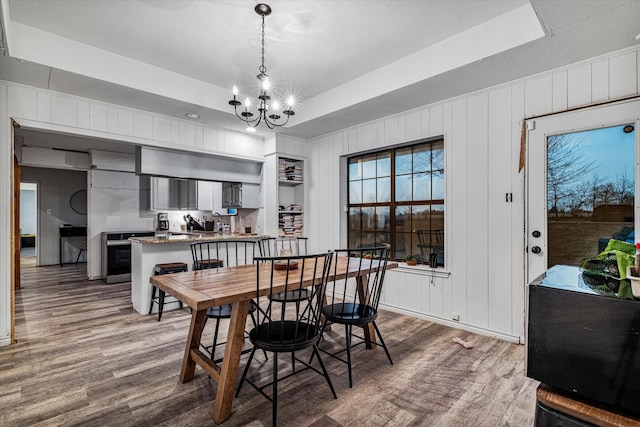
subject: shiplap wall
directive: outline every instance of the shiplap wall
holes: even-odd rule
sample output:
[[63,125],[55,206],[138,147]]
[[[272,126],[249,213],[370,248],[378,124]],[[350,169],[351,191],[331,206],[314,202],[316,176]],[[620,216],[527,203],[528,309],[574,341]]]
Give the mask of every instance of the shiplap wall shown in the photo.
[[[403,267],[388,272],[382,304],[387,308],[434,320],[446,324],[515,341],[523,341],[525,326],[525,246],[524,242],[525,200],[525,174],[518,171],[522,122],[525,118],[636,95],[640,86],[640,55],[635,47],[567,67],[409,111],[309,140],[310,173],[307,187],[310,203],[307,215],[309,238],[317,248],[334,248],[346,245],[344,201],[346,186],[343,169],[345,156],[427,138],[443,135],[445,140],[446,215],[446,267],[432,278],[428,269]],[[505,193],[513,193],[513,203],[505,202]]]
[[[264,139],[203,125],[191,121],[181,120],[146,112],[13,83],[0,81],[0,217],[0,345],[9,344],[11,334],[11,271],[12,261],[11,232],[11,206],[13,155],[13,142],[11,138],[11,117],[27,129],[50,131],[150,146],[202,153],[218,154],[240,158],[261,160],[264,149]],[[88,269],[93,278],[99,269],[100,258],[94,252],[99,246],[98,238],[103,226],[107,228],[104,209],[94,203],[96,221],[89,221],[88,232],[92,237],[88,255],[94,259]],[[135,182],[115,186],[104,178],[105,173],[94,173],[91,190],[104,195],[105,189],[118,188],[130,189],[135,193]],[[128,197],[130,192],[116,192],[121,198],[111,206],[117,206]],[[121,216],[135,219],[135,213],[124,209]],[[140,217],[139,222],[148,223],[149,218]]]

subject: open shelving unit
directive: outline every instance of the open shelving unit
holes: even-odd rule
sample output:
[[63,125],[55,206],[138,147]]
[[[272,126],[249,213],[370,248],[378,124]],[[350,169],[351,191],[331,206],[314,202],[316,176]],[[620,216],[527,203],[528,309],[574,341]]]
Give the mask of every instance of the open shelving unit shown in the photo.
[[278,235],[283,236],[304,237],[304,161],[299,159],[294,159],[280,156],[278,159],[278,169],[277,173],[278,189]]

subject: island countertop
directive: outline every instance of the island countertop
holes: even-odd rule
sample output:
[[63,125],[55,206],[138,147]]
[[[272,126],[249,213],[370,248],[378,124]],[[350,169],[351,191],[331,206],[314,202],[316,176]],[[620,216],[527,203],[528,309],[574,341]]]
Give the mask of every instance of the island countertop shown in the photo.
[[144,244],[163,244],[183,242],[191,242],[217,240],[242,239],[249,239],[256,240],[269,237],[270,236],[264,235],[241,233],[230,233],[224,234],[216,232],[211,232],[203,231],[199,232],[163,233],[162,236],[159,232],[156,236],[140,237],[137,236],[129,238],[129,241]]

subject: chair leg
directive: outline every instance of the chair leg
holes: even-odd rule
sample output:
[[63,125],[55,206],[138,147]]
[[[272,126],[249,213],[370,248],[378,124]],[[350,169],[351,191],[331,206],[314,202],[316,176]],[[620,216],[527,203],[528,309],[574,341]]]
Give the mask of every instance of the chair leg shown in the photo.
[[317,344],[314,344],[313,349],[313,354],[317,356],[320,365],[328,384],[335,399],[337,399],[337,395],[336,394],[328,373],[322,360],[320,356]]
[[213,344],[211,352],[211,360],[214,361],[216,357],[214,357],[217,344],[217,339],[219,330],[220,320],[219,318],[216,318],[216,323],[213,341]]
[[150,309],[148,314],[151,314],[152,312],[153,305],[155,301],[157,288],[156,287],[152,285],[152,293],[151,298]]
[[79,259],[83,251],[81,250],[79,250],[79,252],[75,262],[75,264],[76,266],[79,261]]
[[[248,313],[250,314],[254,327],[258,328],[257,327],[257,322],[253,312]],[[265,350],[263,350],[263,353],[265,357],[265,360],[268,360],[268,356]]]
[[158,314],[158,321],[162,320],[161,319],[162,314],[163,310],[165,296],[165,292],[163,290],[159,289],[159,295]]
[[246,365],[236,391],[235,397],[238,397],[239,394],[242,386],[244,382],[255,353],[256,349],[257,348],[253,347]]
[[274,352],[273,357],[273,383],[272,388],[273,386],[272,403],[272,424],[274,427],[277,426],[277,387],[278,365],[278,353]]
[[351,325],[346,324],[348,325],[345,325],[346,339],[346,343],[347,361],[348,369],[349,385],[351,389],[352,387],[352,380],[351,357],[351,334],[352,330]]
[[391,364],[393,365],[393,362],[391,358],[390,354],[379,330],[375,322],[376,321],[372,322],[375,330],[377,334],[381,344]]

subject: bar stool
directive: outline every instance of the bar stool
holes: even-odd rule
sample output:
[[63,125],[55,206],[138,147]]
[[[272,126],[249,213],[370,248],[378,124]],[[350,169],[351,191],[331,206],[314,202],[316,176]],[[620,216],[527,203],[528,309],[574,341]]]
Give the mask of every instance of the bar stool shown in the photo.
[[[154,275],[161,275],[188,271],[188,267],[187,263],[177,262],[175,263],[168,263],[156,264],[154,268]],[[165,302],[165,293],[163,290],[159,290],[154,286],[152,285],[151,305],[150,306],[149,314],[153,313],[152,312],[154,301],[158,306],[158,320],[160,322]],[[178,301],[180,308],[184,308],[182,302],[179,300]],[[158,297],[156,297],[156,290],[160,291]]]

